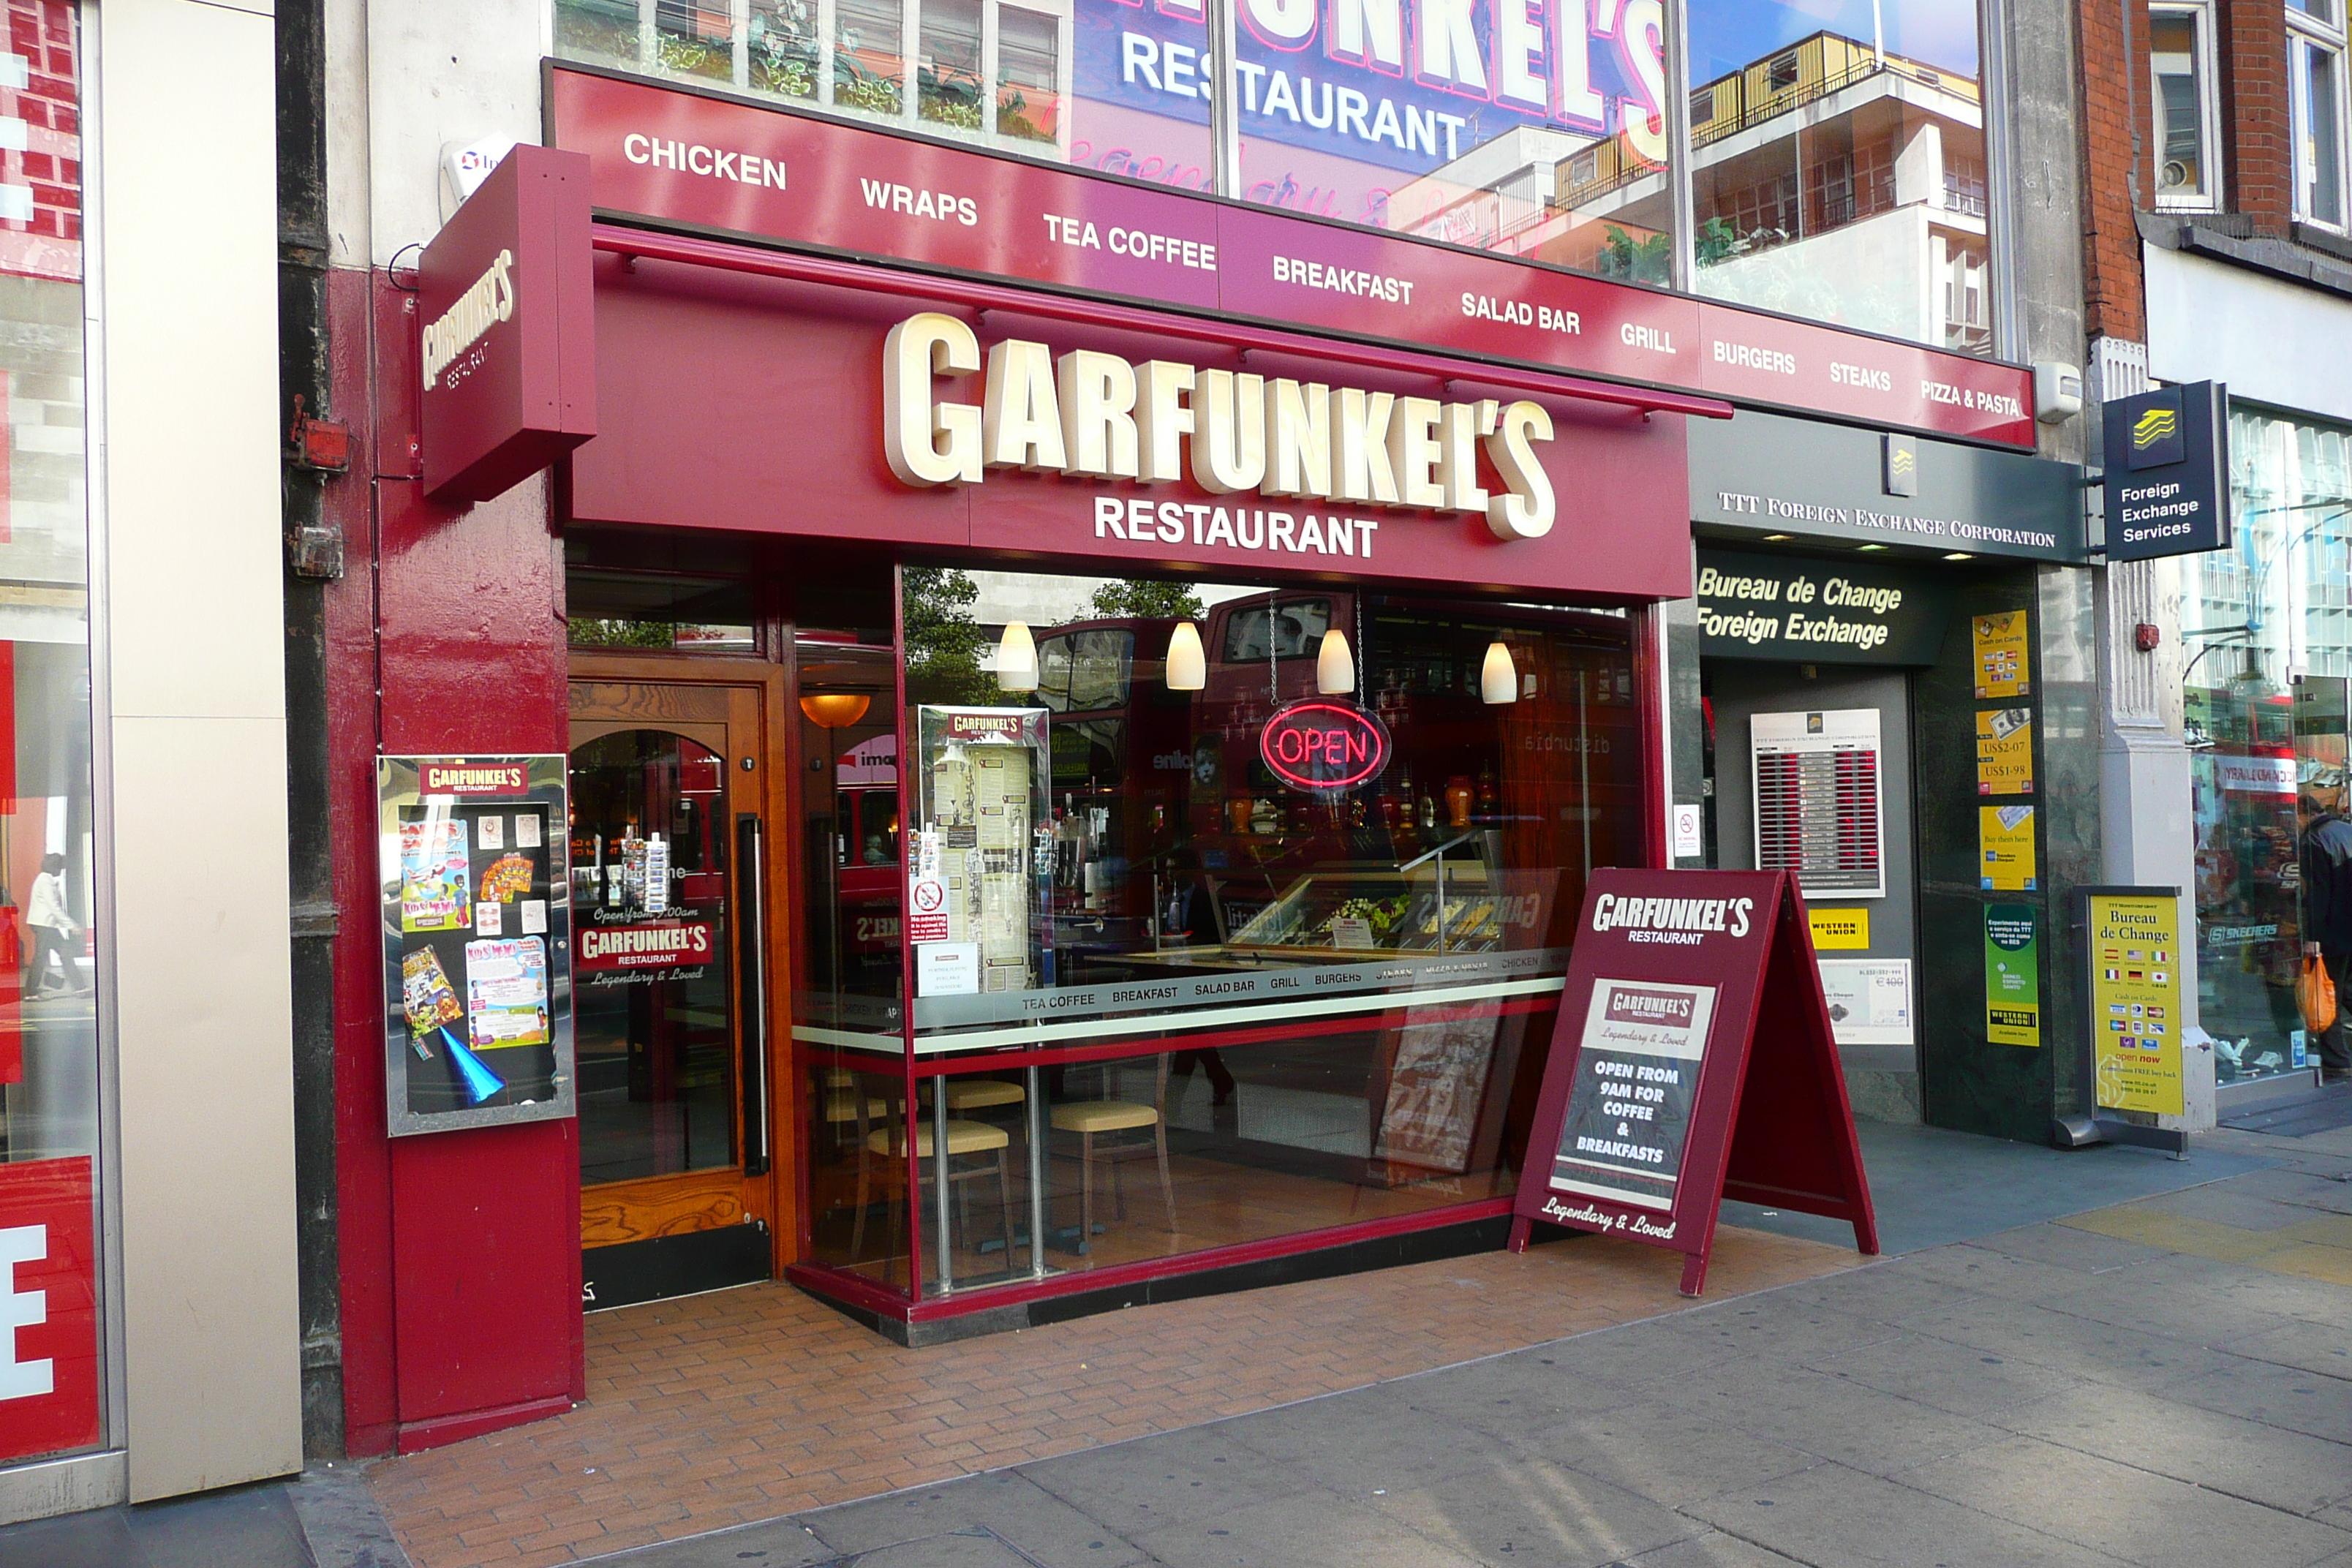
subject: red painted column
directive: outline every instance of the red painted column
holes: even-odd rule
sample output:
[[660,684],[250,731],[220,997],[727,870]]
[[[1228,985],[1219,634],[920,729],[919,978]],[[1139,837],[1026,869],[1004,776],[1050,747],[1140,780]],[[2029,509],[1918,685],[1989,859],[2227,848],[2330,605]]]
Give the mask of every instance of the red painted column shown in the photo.
[[363,520],[345,516],[347,574],[331,595],[329,628],[340,929],[337,966],[339,1160],[347,1441],[353,1454],[415,1449],[552,1414],[584,1395],[576,1125],[568,1121],[387,1139],[383,1112],[384,993],[376,902],[375,754],[563,752],[568,738],[561,567],[544,481],[528,482],[492,503],[451,509],[425,501],[415,469],[416,322],[412,297],[377,277],[370,299],[337,294],[339,340],[371,343],[373,421],[358,418],[373,502]]

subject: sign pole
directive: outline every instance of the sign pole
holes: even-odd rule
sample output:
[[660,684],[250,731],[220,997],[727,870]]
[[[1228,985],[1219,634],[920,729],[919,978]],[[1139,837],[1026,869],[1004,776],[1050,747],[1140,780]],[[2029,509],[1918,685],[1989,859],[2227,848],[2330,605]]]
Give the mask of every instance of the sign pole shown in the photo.
[[2180,1115],[2184,1111],[2179,888],[2153,886],[2085,886],[2074,889],[2074,924],[2081,948],[2086,1020],[2078,1046],[2078,1069],[2091,1105],[2088,1112],[2057,1119],[2053,1140],[2060,1147],[2077,1148],[2101,1142],[2158,1149],[2185,1161],[2188,1148],[2186,1131],[2127,1121],[2122,1111]]

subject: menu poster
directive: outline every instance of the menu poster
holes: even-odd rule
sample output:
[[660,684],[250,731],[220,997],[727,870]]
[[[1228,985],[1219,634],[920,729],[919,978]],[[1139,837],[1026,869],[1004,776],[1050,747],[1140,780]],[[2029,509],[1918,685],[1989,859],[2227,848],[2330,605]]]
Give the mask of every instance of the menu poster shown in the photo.
[[1372,1152],[1375,1160],[1456,1175],[1469,1169],[1480,1113],[1486,1103],[1502,1017],[1448,1017],[1446,1008],[1407,1009],[1405,1025],[1397,1031],[1382,1113]]
[[2029,805],[1979,806],[1980,888],[1984,890],[2034,890],[2038,885],[2037,855],[2035,840],[2035,808]]
[[2088,889],[2087,897],[2094,1076],[2097,1104],[2101,1109],[2181,1115],[2185,1110],[2180,1045],[2181,1006],[2179,899],[2168,894]]
[[477,1051],[547,1045],[551,1038],[546,947],[541,937],[482,941],[466,943],[467,1013],[471,1044]]
[[1914,1044],[1912,967],[1908,960],[1823,960],[1820,963],[1822,982],[1836,1042],[1842,1046]]
[[1603,980],[1595,982],[1580,1042],[1576,1077],[1553,1161],[1553,1187],[1661,1209],[1671,1209],[1685,1155],[1691,1112],[1715,1005],[1716,987]]
[[2033,791],[2032,750],[2032,715],[2030,708],[2019,707],[1981,710],[1976,715],[1977,733],[1978,791],[1981,795],[2031,795]]
[[2042,1044],[2039,992],[2038,914],[2032,905],[1995,903],[1985,907],[1985,979],[1987,1038],[1990,1043],[2038,1047]]
[[463,931],[470,924],[471,902],[467,821],[446,816],[441,807],[401,822],[398,832],[401,928],[404,931]]
[[1721,1205],[1726,1196],[1849,1221],[1864,1253],[1877,1251],[1874,1213],[1801,889],[1790,872],[1605,869],[1591,875],[1513,1205],[1512,1250],[1524,1250],[1536,1222],[1591,1231],[1684,1253],[1682,1293],[1699,1294]]
[[2027,611],[2018,610],[2004,614],[1978,616],[1971,622],[1971,639],[1976,698],[1982,699],[2007,699],[2029,695],[2032,689],[2030,676],[2029,618]]
[[572,946],[567,758],[561,755],[467,757],[386,755],[376,758],[380,930],[383,951],[386,1131],[394,1137],[573,1115],[576,1104],[572,1050]]

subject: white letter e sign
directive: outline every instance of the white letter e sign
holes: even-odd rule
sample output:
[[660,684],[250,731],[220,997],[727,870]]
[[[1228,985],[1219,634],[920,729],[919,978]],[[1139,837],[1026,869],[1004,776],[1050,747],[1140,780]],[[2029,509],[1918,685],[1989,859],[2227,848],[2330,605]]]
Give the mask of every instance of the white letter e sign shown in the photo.
[[16,1331],[46,1323],[46,1290],[18,1291],[15,1287],[15,1265],[42,1261],[47,1258],[47,1226],[36,1225],[0,1229],[0,1334],[6,1337],[6,1354],[0,1358],[0,1401],[51,1394],[54,1390],[54,1370],[52,1359],[19,1360],[16,1350]]

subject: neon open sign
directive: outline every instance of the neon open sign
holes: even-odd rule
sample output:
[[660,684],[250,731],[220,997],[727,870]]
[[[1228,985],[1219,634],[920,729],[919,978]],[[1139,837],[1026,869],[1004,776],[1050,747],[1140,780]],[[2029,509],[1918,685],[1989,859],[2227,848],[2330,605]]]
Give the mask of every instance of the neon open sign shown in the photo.
[[1292,787],[1306,791],[1325,792],[1349,789],[1378,775],[1386,765],[1391,747],[1389,733],[1375,716],[1351,706],[1318,699],[1291,704],[1274,714],[1261,733],[1261,758],[1270,770]]

